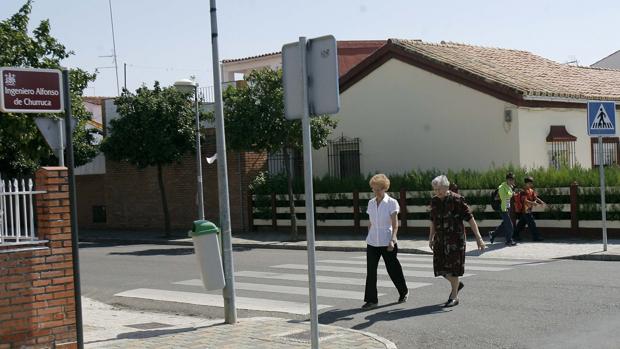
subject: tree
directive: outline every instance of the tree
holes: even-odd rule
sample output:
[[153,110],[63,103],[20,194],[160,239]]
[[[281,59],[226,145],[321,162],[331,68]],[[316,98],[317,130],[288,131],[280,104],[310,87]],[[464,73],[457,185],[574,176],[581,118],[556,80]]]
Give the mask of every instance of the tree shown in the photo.
[[120,118],[110,121],[109,135],[102,141],[101,148],[107,158],[116,161],[125,161],[140,168],[155,166],[157,170],[158,181],[164,217],[166,237],[171,235],[170,219],[163,179],[162,168],[167,165],[180,161],[183,155],[190,151],[195,149],[195,137],[193,104],[187,93],[183,93],[172,87],[162,89],[157,81],[152,90],[144,86],[136,90],[135,95],[125,89],[115,102]]
[[[300,120],[291,121],[285,118],[284,113],[282,74],[282,69],[275,70],[269,68],[252,71],[247,77],[245,86],[236,88],[230,87],[226,89],[223,96],[227,143],[228,148],[238,151],[275,152],[280,151],[284,154],[291,220],[291,240],[297,240],[297,229],[293,195],[292,177],[290,169],[290,151],[302,149],[303,145],[302,129]],[[311,118],[312,146],[316,149],[326,146],[328,136],[337,125],[337,121],[326,115]]]
[[[29,17],[32,7],[32,1],[28,0],[17,13],[0,23],[0,66],[17,67],[50,68],[57,69],[61,67],[61,61],[74,53],[69,51],[50,34],[50,24],[48,20],[43,20],[30,36],[28,32]],[[41,165],[57,164],[57,160],[41,135],[34,122],[34,116],[46,116],[54,118],[64,117],[62,115],[34,114],[0,113],[0,172],[11,176],[31,174]],[[73,116],[78,119],[78,125],[74,131],[73,138],[75,165],[79,166],[88,162],[97,154],[98,148],[93,141],[93,134],[98,131],[86,129],[86,123],[91,118],[82,101],[82,93],[90,81],[94,81],[95,76],[80,69],[70,69],[70,92]]]

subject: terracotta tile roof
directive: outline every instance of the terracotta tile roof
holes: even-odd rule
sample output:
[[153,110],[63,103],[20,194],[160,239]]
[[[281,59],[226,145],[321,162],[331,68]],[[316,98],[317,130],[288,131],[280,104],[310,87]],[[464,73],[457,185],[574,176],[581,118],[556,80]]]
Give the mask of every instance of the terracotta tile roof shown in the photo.
[[[346,73],[352,68],[376,50],[386,44],[388,40],[346,40],[344,41],[337,41],[338,54],[339,70],[340,77]],[[281,51],[235,59],[228,59],[221,61],[224,63],[230,63],[248,61],[259,58],[280,55]]]
[[570,100],[585,100],[589,99],[616,100],[620,101],[620,70],[616,70],[578,66],[563,64],[541,57],[526,51],[469,45],[449,42],[433,43],[428,43],[416,40],[389,39],[388,43],[409,53],[452,70],[475,75],[485,81],[515,90],[526,99],[564,98]]
[[282,53],[279,51],[276,52],[266,53],[258,55],[240,58],[232,59],[226,59],[222,60],[222,63],[230,63],[237,62],[246,61],[258,58],[280,55]]

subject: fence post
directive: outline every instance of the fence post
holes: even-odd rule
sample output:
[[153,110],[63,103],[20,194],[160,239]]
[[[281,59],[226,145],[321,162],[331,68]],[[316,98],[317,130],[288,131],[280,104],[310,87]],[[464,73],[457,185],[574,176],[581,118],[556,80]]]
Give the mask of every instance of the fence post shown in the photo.
[[272,192],[271,195],[271,201],[272,221],[272,228],[275,230],[277,230],[277,213],[276,198],[276,194]]
[[400,188],[399,202],[400,208],[401,222],[401,226],[399,230],[403,231],[401,232],[406,232],[407,228],[407,208],[406,195],[406,191],[404,187]]
[[251,191],[247,191],[247,216],[248,230],[253,233],[255,227],[253,221],[254,223],[253,210],[253,195]]
[[571,226],[571,230],[575,233],[579,233],[578,207],[578,182],[573,182],[570,186],[570,206]]
[[359,192],[357,189],[353,191],[353,207],[354,227],[354,233],[359,235],[360,231],[360,223],[359,196]]

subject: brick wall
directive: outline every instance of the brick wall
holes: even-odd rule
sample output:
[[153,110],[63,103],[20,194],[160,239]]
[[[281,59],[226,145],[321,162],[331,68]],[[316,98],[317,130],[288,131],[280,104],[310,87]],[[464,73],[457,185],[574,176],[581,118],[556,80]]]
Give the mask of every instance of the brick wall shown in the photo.
[[93,207],[98,206],[105,206],[105,189],[104,187],[105,175],[80,175],[75,177],[78,190],[77,200],[78,214],[78,220],[80,227],[91,229],[105,228],[105,223],[95,223],[93,215]]
[[[156,167],[141,169],[127,163],[108,161],[106,163],[106,174],[101,176],[77,176],[78,213],[80,227],[91,229],[163,230],[164,221]],[[196,169],[195,154],[187,154],[177,163],[163,168],[163,176],[170,215],[172,229],[188,230],[197,216],[198,204],[196,193]],[[267,159],[266,154],[228,152],[228,170],[231,213],[231,223],[233,231],[249,230],[249,218],[247,212],[247,186],[257,173],[265,168]],[[214,129],[206,129],[206,139],[202,145],[203,194],[205,202],[205,218],[217,222],[219,218],[217,162],[210,165],[203,159],[216,153],[216,145]],[[92,223],[92,205],[106,205],[107,222],[103,224]]]
[[67,171],[65,167],[45,167],[36,172],[36,190],[47,190],[46,194],[37,195],[36,201],[37,223],[37,231],[39,238],[45,242],[16,247],[0,246],[0,349],[19,348],[77,348],[71,241],[70,212]]

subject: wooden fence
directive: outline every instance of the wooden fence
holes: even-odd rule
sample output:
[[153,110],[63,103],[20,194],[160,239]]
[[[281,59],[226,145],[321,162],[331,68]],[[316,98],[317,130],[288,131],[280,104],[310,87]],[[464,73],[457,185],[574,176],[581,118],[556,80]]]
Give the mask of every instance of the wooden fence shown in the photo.
[[[539,195],[549,205],[533,209],[537,218],[537,225],[541,228],[570,230],[576,232],[583,228],[598,228],[602,226],[600,219],[600,188],[582,187],[574,184],[569,187],[551,188],[537,188]],[[315,216],[317,228],[332,227],[360,233],[368,224],[366,208],[369,199],[373,198],[373,192],[356,192],[349,193],[315,193]],[[249,194],[248,202],[254,228],[278,229],[290,226],[288,195],[271,193],[266,195]],[[431,191],[407,191],[402,189],[397,192],[389,192],[388,194],[399,201],[401,209],[399,217],[401,231],[415,231],[429,226],[429,207]],[[465,196],[473,211],[480,228],[491,228],[500,224],[499,215],[490,207],[490,195],[493,189],[482,189],[480,190],[460,190],[459,194]],[[608,218],[607,227],[611,229],[620,229],[620,187],[609,187],[607,193],[607,205]],[[297,222],[300,227],[305,226],[305,203],[303,194],[294,194]]]

